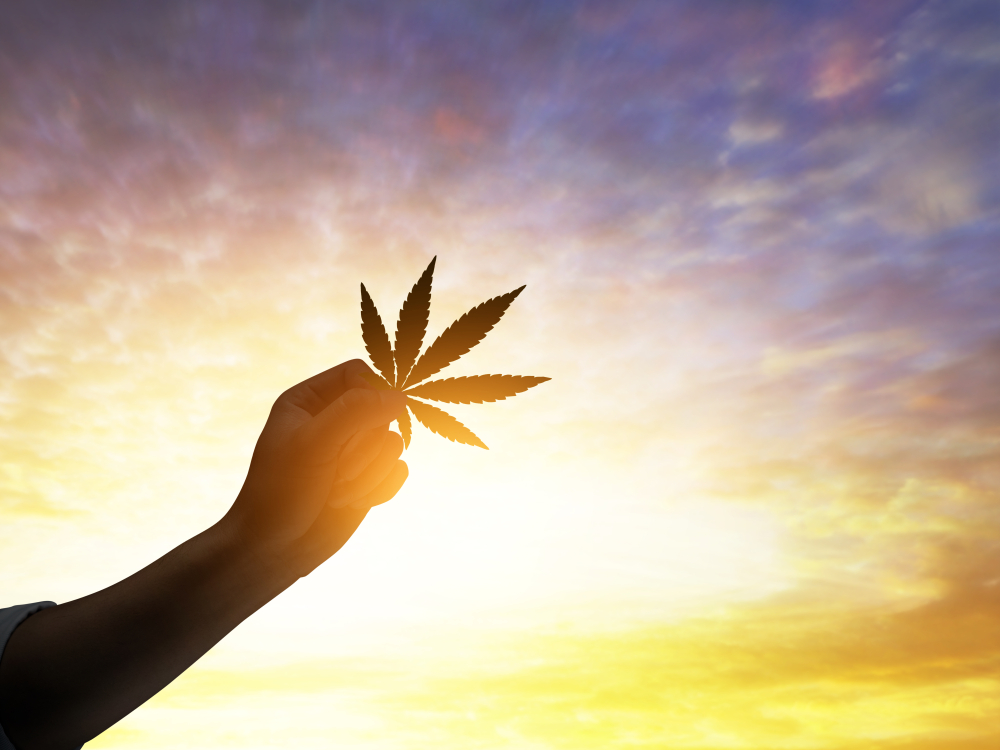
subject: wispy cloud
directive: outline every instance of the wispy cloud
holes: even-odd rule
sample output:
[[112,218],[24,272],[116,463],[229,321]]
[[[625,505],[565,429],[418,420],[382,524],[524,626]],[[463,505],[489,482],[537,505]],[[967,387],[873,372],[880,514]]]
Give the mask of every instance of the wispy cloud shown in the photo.
[[[271,643],[308,643],[322,667],[264,665],[298,656],[259,646],[243,671],[214,666],[121,732],[199,719],[184,700],[250,701],[247,690],[278,683],[285,715],[330,728],[324,705],[361,716],[350,738],[357,747],[391,746],[374,728],[388,727],[408,745],[537,746],[848,747],[878,731],[895,748],[995,746],[996,596],[998,356],[998,18],[989,0],[857,3],[645,2],[601,3],[197,3],[100,5],[7,3],[0,12],[0,505],[6,592],[25,599],[70,598],[106,585],[219,516],[237,489],[270,401],[289,384],[361,352],[356,284],[363,279],[388,318],[430,256],[439,255],[431,334],[487,296],[529,286],[469,367],[553,376],[547,394],[476,417],[503,448],[487,459],[415,448],[408,490],[339,561],[351,584],[331,574],[310,584],[336,590],[353,617],[298,599],[287,605],[360,647],[371,622],[399,622],[389,639],[432,621],[451,641],[489,612],[500,632],[460,665],[439,645],[399,654],[406,671],[366,653],[348,672],[361,688],[346,699],[329,637],[301,635],[316,624],[263,618],[245,629]],[[385,561],[399,554],[411,559],[409,584]],[[373,591],[398,597],[390,613]],[[235,640],[221,655],[249,653]],[[301,692],[320,696],[295,711]]]

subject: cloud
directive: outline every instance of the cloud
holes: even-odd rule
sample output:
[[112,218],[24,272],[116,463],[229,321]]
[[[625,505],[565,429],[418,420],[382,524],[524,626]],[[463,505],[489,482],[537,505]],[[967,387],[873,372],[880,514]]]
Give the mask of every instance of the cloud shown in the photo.
[[777,122],[742,120],[735,120],[729,127],[729,138],[736,147],[768,142],[780,137],[783,133],[783,126]]
[[[853,747],[858,736],[883,736],[888,748],[995,746],[996,599],[997,399],[997,62],[990,2],[891,2],[860,4],[723,2],[518,4],[180,3],[148,6],[4,5],[0,18],[0,437],[6,548],[30,574],[16,590],[84,594],[225,511],[272,398],[290,384],[358,352],[357,283],[362,279],[390,312],[432,255],[440,254],[431,327],[436,332],[485,297],[528,283],[528,290],[490,339],[494,365],[554,376],[551,391],[525,411],[482,418],[511,447],[533,453],[503,471],[542,488],[532,513],[553,513],[571,475],[606,494],[601,503],[643,506],[648,526],[631,540],[589,494],[566,524],[597,549],[613,530],[621,548],[665,543],[654,511],[686,501],[733,520],[766,513],[780,530],[766,549],[783,563],[785,593],[688,621],[637,624],[623,613],[618,635],[590,632],[565,605],[573,634],[500,637],[462,664],[447,661],[451,641],[426,661],[339,663],[319,646],[316,664],[197,674],[187,695],[228,701],[279,683],[288,712],[305,692],[324,702],[356,685],[363,714],[410,747],[444,736],[481,744],[704,746]],[[621,591],[672,585],[676,571],[613,565],[596,552],[594,566]],[[546,552],[570,582],[581,579],[557,533]],[[303,704],[301,716],[326,727],[330,716]],[[83,547],[37,541],[77,532]],[[703,557],[679,569],[729,571]],[[356,745],[377,746],[374,732],[358,728]],[[505,570],[512,597],[520,579]]]

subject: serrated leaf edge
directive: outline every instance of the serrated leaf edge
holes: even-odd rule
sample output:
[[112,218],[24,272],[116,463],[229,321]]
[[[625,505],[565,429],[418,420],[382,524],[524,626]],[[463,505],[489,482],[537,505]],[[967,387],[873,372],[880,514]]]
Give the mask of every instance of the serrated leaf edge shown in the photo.
[[[407,397],[407,406],[411,411],[415,419],[432,432],[448,439],[453,442],[470,445],[488,450],[488,446],[463,423],[452,415],[437,407],[415,399],[411,397]],[[454,421],[459,426],[470,434],[478,443],[467,442],[442,433],[428,424],[420,417],[418,409],[412,409],[414,405],[434,411],[438,412]]]
[[[527,390],[550,380],[551,378],[539,376],[532,376],[488,374],[485,375],[462,376],[424,382],[403,391],[406,395],[444,403],[478,404],[485,403],[492,403],[514,397]],[[516,381],[527,380],[537,381],[516,390],[513,393],[477,400],[433,396],[420,393],[421,389],[427,389],[433,386],[439,386],[446,387],[452,384],[456,386],[465,385],[456,381],[474,381],[483,378],[498,378],[503,379],[508,378]]]
[[[457,319],[442,332],[417,360],[401,387],[405,389],[418,384],[449,366],[477,346],[496,325],[519,294],[525,289],[526,285],[522,286],[505,294],[494,297],[472,308]],[[482,334],[479,338],[456,356],[450,359],[444,364],[414,378],[415,374],[419,372],[420,364],[432,354],[437,346],[442,343],[449,334],[472,314],[490,304],[506,297],[510,298],[497,318]]]
[[409,407],[404,405],[404,410],[397,416],[397,422],[400,429],[400,433],[404,442],[404,449],[408,448],[410,444],[412,436],[412,423],[410,417]]
[[[429,317],[434,268],[436,263],[436,255],[431,261],[411,289],[402,306],[398,316],[394,340],[393,358],[396,364],[394,386],[400,388],[419,357]],[[412,338],[400,338],[405,334],[404,326],[409,326],[412,322],[419,323],[419,334]],[[402,363],[399,358],[399,350],[408,346],[415,344],[412,358]],[[426,308],[422,321],[418,319],[411,321],[414,316]],[[426,296],[418,296],[422,291],[426,279]]]
[[391,344],[387,333],[376,306],[366,288],[362,282],[361,287],[362,300],[361,305],[362,329],[362,337],[373,365],[380,371],[387,382],[395,383],[395,364]]

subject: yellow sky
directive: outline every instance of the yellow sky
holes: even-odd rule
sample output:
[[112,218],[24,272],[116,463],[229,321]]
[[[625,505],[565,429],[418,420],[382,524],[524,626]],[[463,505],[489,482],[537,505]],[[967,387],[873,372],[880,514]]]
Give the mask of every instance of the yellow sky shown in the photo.
[[[553,380],[506,403],[452,408],[492,447],[488,452],[449,443],[418,427],[407,457],[412,474],[399,498],[374,512],[344,552],[250,619],[189,673],[91,747],[176,746],[179,732],[190,747],[431,747],[855,747],[859,737],[930,748],[950,737],[987,749],[1000,699],[996,674],[996,614],[987,592],[962,587],[989,558],[975,540],[991,532],[976,520],[990,498],[964,482],[914,478],[885,485],[868,464],[812,450],[809,463],[792,460],[800,436],[774,433],[764,443],[744,415],[772,407],[762,394],[728,395],[697,369],[708,353],[695,334],[671,333],[674,345],[647,358],[642,350],[661,335],[655,326],[621,337],[589,337],[588,293],[541,275],[521,253],[510,250],[505,271],[477,272],[477,253],[440,253],[430,324],[432,335],[478,301],[532,281],[498,327],[455,371],[549,375]],[[80,275],[27,313],[6,351],[15,376],[4,383],[4,593],[12,601],[72,599],[115,581],[220,517],[237,491],[270,402],[285,386],[362,351],[357,284],[363,279],[389,320],[426,259],[409,253],[394,261],[316,246],[315,252],[221,269],[180,260],[173,274],[143,276],[135,269]],[[888,335],[817,350],[763,350],[756,365],[760,386],[810,368],[835,365],[869,347],[907,347],[908,337]],[[816,443],[845,439],[834,415],[815,419],[806,439]],[[634,291],[600,300],[605,314],[627,320]],[[51,259],[68,276],[81,255]]]

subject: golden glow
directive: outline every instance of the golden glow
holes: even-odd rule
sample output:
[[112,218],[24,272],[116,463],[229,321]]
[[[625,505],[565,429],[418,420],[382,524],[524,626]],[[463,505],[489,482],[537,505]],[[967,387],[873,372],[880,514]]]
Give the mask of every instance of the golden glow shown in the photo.
[[[845,747],[858,739],[987,737],[1000,685],[976,660],[997,650],[987,591],[963,593],[959,577],[935,562],[950,554],[933,540],[977,535],[976,526],[943,509],[957,503],[974,515],[987,497],[963,482],[905,480],[872,506],[866,468],[776,465],[758,454],[790,445],[779,433],[765,444],[748,439],[740,401],[720,413],[702,379],[687,375],[702,354],[697,342],[686,340],[671,352],[663,384],[623,387],[630,360],[615,359],[615,339],[590,341],[553,331],[570,319],[547,299],[559,291],[542,281],[469,358],[469,370],[550,372],[552,384],[490,408],[454,407],[458,416],[491,437],[489,453],[437,440],[413,440],[408,487],[392,503],[375,511],[343,553],[246,622],[188,675],[89,747],[176,746],[179,730],[192,747],[264,747],[271,743],[368,748],[453,746],[594,747]],[[353,265],[333,257],[285,269],[281,282],[263,276],[228,285],[222,277],[198,279],[178,301],[170,284],[103,284],[104,307],[71,302],[42,329],[24,329],[16,354],[34,361],[5,385],[8,457],[2,472],[7,503],[2,534],[10,600],[72,599],[125,575],[219,516],[237,490],[270,400],[285,386],[361,350]],[[908,336],[889,333],[814,350],[768,352],[759,377],[783,378],[891,346],[912,347]],[[442,266],[443,283],[475,299],[510,286],[506,278],[477,282],[471,260]],[[392,273],[368,263],[377,301],[398,298],[424,259],[414,257]],[[430,331],[443,329],[455,311],[434,312]],[[958,628],[953,638],[938,643],[939,627]],[[842,428],[818,422],[829,438]],[[650,407],[662,422],[649,425]]]
[[998,407],[996,36],[963,4],[547,3],[536,13],[503,3],[397,4],[151,4],[34,14],[15,29],[19,47],[0,61],[0,496],[0,604],[75,599],[123,578],[220,518],[238,492],[270,404],[286,387],[363,352],[358,287],[363,280],[389,329],[413,281],[437,254],[428,338],[479,302],[527,284],[500,324],[446,374],[511,373],[553,378],[511,401],[447,408],[490,446],[490,451],[452,444],[414,425],[408,484],[330,561],[249,619],[181,679],[87,748],[625,749],[998,750],[1000,739],[1000,555]]

